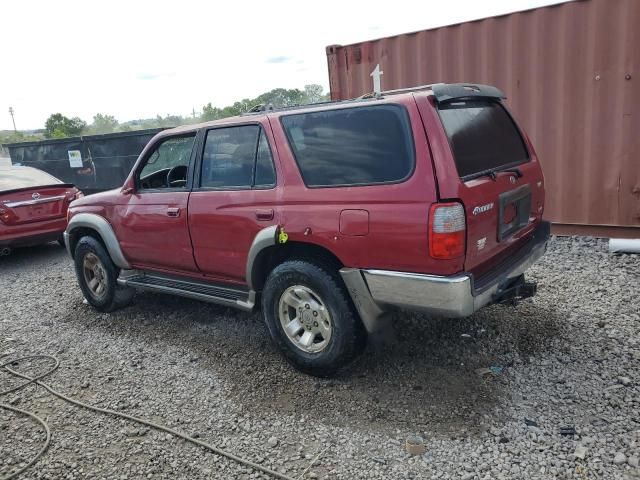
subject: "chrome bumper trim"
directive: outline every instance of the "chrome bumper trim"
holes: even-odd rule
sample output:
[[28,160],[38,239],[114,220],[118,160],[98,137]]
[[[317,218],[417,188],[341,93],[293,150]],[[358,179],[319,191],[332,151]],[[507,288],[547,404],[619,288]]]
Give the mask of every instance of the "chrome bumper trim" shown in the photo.
[[422,311],[436,315],[461,317],[471,315],[474,310],[474,303],[471,291],[471,277],[465,274],[448,277],[429,275],[377,270],[364,270],[363,275],[371,293],[372,299],[378,304],[382,305]]
[[501,292],[511,284],[544,255],[547,245],[548,234],[542,234],[521,259],[499,273],[491,283],[483,287],[481,292],[474,292],[472,274],[464,273],[448,276],[442,276],[371,269],[361,269],[343,268],[340,272],[355,305],[365,326],[369,332],[379,329],[384,313],[395,307],[411,310],[420,311],[435,315],[453,318],[469,316],[481,308],[499,299]]
[[36,205],[40,204],[49,203],[65,199],[65,195],[58,195],[60,196],[45,197],[36,199],[20,201],[10,202],[3,204],[5,206],[9,208],[14,208],[18,207]]

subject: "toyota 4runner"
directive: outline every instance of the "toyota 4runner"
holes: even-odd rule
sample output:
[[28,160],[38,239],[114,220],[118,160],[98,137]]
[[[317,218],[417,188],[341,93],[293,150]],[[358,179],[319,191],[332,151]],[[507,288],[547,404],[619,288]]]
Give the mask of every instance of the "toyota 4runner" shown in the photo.
[[549,223],[543,221],[544,185],[542,170],[530,141],[503,104],[503,94],[494,87],[471,84],[440,84],[367,96],[359,99],[278,110],[260,109],[242,116],[162,131],[147,144],[122,188],[77,199],[70,205],[65,241],[75,266],[80,287],[87,301],[100,311],[110,311],[128,303],[136,289],[168,293],[253,311],[260,304],[269,333],[291,364],[314,375],[328,375],[356,356],[365,346],[367,334],[382,329],[394,308],[415,310],[446,317],[464,317],[491,303],[515,301],[535,295],[535,284],[525,282],[524,271],[544,253],[549,235]]

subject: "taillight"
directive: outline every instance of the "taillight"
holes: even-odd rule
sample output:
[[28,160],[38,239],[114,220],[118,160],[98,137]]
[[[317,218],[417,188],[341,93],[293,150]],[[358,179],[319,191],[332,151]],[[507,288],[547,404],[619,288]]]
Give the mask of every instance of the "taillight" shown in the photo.
[[83,192],[78,190],[78,191],[74,193],[70,193],[66,195],[66,201],[70,203],[71,202],[74,200],[84,197],[84,196]]
[[4,223],[8,223],[8,222],[10,218],[10,214],[6,209],[0,208],[0,221],[2,221]]
[[429,221],[429,253],[431,257],[438,259],[453,259],[463,256],[465,252],[465,235],[466,231],[464,207],[459,203],[440,203],[431,205]]

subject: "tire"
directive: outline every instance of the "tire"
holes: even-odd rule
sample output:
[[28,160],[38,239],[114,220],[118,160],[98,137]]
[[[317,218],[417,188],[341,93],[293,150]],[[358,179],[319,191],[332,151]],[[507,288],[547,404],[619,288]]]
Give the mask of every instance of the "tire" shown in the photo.
[[315,376],[324,377],[330,376],[361,353],[366,343],[366,332],[336,271],[326,265],[304,260],[290,260],[279,265],[268,275],[262,295],[262,306],[264,318],[272,338],[290,364],[302,372]]
[[[117,285],[119,270],[114,264],[101,242],[93,237],[85,236],[80,239],[75,248],[74,257],[75,269],[79,284],[85,298],[93,307],[102,312],[110,312],[123,307],[129,304],[135,293],[134,289]],[[99,286],[91,286],[92,280],[96,280]],[[90,266],[96,267],[98,268],[86,268]]]

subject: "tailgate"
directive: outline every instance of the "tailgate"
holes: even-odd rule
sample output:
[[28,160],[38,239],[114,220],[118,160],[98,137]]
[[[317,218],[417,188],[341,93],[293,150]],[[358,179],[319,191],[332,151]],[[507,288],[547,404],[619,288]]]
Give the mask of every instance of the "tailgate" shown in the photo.
[[509,248],[531,232],[542,217],[537,209],[543,198],[542,180],[536,168],[531,165],[519,167],[522,177],[509,173],[498,174],[496,180],[481,178],[465,182],[459,193],[467,215],[467,240],[465,266],[466,271],[472,271],[503,253],[508,254]]
[[66,216],[67,208],[70,202],[74,197],[76,190],[73,186],[63,185],[38,187],[0,193],[0,220],[7,225],[17,225],[34,222],[50,220]]
[[456,91],[449,88],[447,97],[437,94],[418,100],[432,150],[441,201],[461,201],[465,209],[467,226],[465,270],[480,274],[512,252],[534,229],[541,220],[544,206],[544,188],[543,175],[533,147],[500,100],[501,95],[494,95],[492,90],[483,98],[485,86],[472,90],[472,97],[466,96],[464,86],[459,98],[455,96]]

